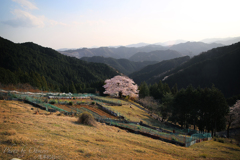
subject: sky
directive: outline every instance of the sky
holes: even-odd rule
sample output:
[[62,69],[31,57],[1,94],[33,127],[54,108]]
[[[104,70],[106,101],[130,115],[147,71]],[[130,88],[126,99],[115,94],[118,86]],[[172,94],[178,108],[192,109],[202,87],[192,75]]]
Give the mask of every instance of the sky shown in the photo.
[[182,39],[189,41],[198,41],[208,38],[219,38],[236,37],[240,36],[240,0],[0,0],[0,36],[16,43],[33,42],[45,47],[49,47],[54,49],[67,48],[73,48],[128,45],[142,42],[151,44],[156,43]]

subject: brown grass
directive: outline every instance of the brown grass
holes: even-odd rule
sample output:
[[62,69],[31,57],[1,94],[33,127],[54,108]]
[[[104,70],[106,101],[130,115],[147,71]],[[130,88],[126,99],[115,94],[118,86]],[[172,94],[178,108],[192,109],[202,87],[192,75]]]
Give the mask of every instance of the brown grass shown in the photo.
[[28,138],[26,136],[17,134],[18,135],[11,135],[6,137],[4,141],[6,143],[11,145],[26,144],[24,145],[31,143],[31,140]]
[[[207,141],[195,144],[187,148],[168,143],[136,134],[130,133],[115,127],[96,122],[98,127],[93,127],[85,125],[80,125],[76,123],[77,117],[58,116],[55,114],[50,115],[47,111],[39,110],[40,114],[38,115],[33,114],[35,110],[31,110],[32,106],[21,102],[11,101],[0,101],[0,133],[8,132],[13,129],[16,131],[16,134],[10,135],[0,134],[0,159],[10,159],[15,157],[26,160],[37,159],[43,158],[44,155],[50,157],[47,159],[58,159],[62,160],[69,159],[71,160],[86,159],[159,159],[163,160],[167,159],[171,160],[182,159],[239,159],[240,153],[240,147],[230,143],[222,143],[215,141]],[[12,112],[8,111],[10,106],[12,108]],[[5,119],[9,122],[2,123]],[[21,152],[22,148],[26,152]],[[9,123],[11,122],[19,122],[17,123]]]
[[7,130],[3,132],[2,133],[2,134],[7,135],[16,135],[17,133],[15,129],[9,129],[11,130]]

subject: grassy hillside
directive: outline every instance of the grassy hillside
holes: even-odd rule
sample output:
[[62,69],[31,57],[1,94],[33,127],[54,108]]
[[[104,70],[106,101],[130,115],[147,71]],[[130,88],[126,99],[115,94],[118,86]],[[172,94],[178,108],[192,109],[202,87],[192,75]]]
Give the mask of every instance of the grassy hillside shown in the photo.
[[76,117],[57,116],[57,114],[50,115],[48,112],[41,110],[39,114],[34,114],[35,110],[31,110],[32,106],[21,102],[13,101],[6,101],[0,100],[0,151],[0,159],[10,159],[16,157],[27,160],[30,159],[51,158],[60,159],[150,159],[175,159],[239,159],[240,153],[240,147],[230,143],[222,143],[212,140],[195,144],[188,148],[179,146],[143,136],[127,132],[118,128],[99,123],[98,122],[97,127],[93,127],[82,125],[76,123],[77,119]]
[[165,73],[166,72],[180,65],[185,62],[186,62],[191,58],[188,56],[184,56],[186,57],[174,58],[176,59],[167,60],[157,63],[158,64],[149,65],[140,70],[129,75],[135,82],[139,84],[144,81],[148,83],[152,80],[150,79],[154,79],[154,77],[158,77]]
[[127,75],[131,73],[139,70],[148,65],[149,65],[157,63],[157,61],[150,61],[136,62],[130,61],[126,59],[119,59],[109,58],[97,56],[92,56],[94,57],[83,57],[80,59],[86,61],[90,62],[103,63],[108,65],[116,69],[122,73],[126,75]]
[[94,63],[88,63],[84,61],[80,60],[76,58],[65,56],[54,50],[50,48],[46,48],[33,43],[16,44],[12,42],[2,38],[0,38],[0,83],[6,84],[13,83],[13,84],[20,83],[28,83],[41,89],[47,90],[47,88],[60,90],[67,92],[71,90],[72,84],[75,84],[76,89],[80,92],[81,88],[92,87],[96,87],[90,85],[93,83],[95,83],[117,75],[117,72],[108,66],[104,64]]

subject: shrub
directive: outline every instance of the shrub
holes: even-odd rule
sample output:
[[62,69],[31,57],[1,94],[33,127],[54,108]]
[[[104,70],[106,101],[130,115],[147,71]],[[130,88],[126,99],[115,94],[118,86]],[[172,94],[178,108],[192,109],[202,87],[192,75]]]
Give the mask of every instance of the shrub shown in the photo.
[[92,102],[92,105],[95,105],[95,102]]
[[198,156],[202,158],[207,158],[207,155],[206,154],[202,154]]
[[171,139],[172,141],[176,141],[178,140],[174,137],[172,137]]
[[87,125],[94,126],[96,125],[96,122],[93,116],[91,116],[93,115],[87,112],[83,112],[85,113],[80,114],[78,121],[78,123]]
[[224,143],[225,141],[225,140],[220,138],[219,137],[218,142]]
[[71,101],[67,104],[72,105],[73,105],[73,102]]
[[50,100],[49,103],[51,104],[55,104],[57,102],[54,100]]

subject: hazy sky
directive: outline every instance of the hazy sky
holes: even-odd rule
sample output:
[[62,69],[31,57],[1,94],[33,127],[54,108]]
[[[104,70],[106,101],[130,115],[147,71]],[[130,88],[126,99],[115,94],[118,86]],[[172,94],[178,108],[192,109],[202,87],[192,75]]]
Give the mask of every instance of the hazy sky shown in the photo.
[[218,38],[235,37],[240,36],[240,0],[0,0],[0,36],[16,43],[28,42],[30,41],[40,45],[56,49],[63,48],[75,48],[99,46],[106,46],[125,45],[142,42],[149,43],[154,43],[180,39],[192,41],[198,41],[207,38]]

